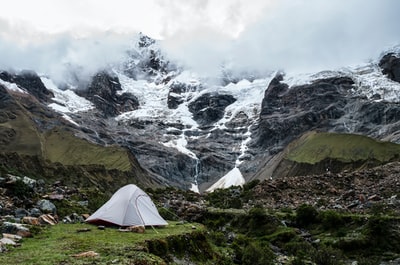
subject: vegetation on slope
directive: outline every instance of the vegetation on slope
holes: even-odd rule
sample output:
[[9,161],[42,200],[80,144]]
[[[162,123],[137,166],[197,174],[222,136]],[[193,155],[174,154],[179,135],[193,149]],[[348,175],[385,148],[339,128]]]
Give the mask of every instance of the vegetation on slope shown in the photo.
[[128,171],[132,169],[132,161],[127,150],[116,146],[110,146],[106,147],[94,144],[74,136],[70,132],[59,129],[48,132],[44,135],[44,157],[52,162],[58,162],[67,165],[102,165],[107,169],[116,169],[122,171]]
[[[186,254],[190,254],[194,260],[201,259],[200,253],[196,253],[195,247],[205,250],[211,250],[202,242],[204,239],[203,233],[204,229],[200,224],[182,224],[175,222],[170,222],[167,227],[159,228],[147,228],[144,234],[128,232],[121,232],[116,228],[107,228],[101,231],[94,226],[86,224],[61,224],[46,227],[32,238],[26,238],[20,247],[12,249],[5,253],[0,253],[0,264],[27,264],[31,265],[62,264],[129,264],[164,264],[171,259],[173,254],[178,258]],[[76,255],[87,251],[92,251],[99,254],[93,257],[73,257]],[[172,249],[177,250],[172,254]],[[88,231],[78,233],[77,231]],[[192,229],[196,226],[196,230]]]
[[325,159],[332,159],[344,162],[350,162],[372,160],[376,160],[380,162],[388,162],[393,159],[398,159],[400,154],[400,145],[389,142],[381,142],[365,136],[353,134],[323,133],[312,132],[305,135],[298,140],[292,143],[286,156],[286,159],[300,163],[305,163],[314,164],[324,160]]

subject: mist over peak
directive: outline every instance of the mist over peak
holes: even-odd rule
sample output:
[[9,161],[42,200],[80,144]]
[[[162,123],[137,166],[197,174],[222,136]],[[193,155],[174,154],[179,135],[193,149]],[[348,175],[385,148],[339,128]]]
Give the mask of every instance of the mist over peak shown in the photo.
[[[400,2],[395,0],[362,0],[334,1],[307,0],[291,1],[287,0],[253,1],[247,4],[239,0],[234,1],[213,1],[197,2],[178,1],[170,2],[153,1],[142,11],[146,11],[140,17],[156,16],[154,27],[158,27],[158,34],[143,26],[145,35],[160,35],[159,46],[166,59],[211,79],[220,77],[223,71],[233,74],[253,73],[257,76],[277,70],[288,72],[312,72],[333,69],[361,63],[377,58],[382,51],[400,43],[400,18],[396,13],[400,8]],[[118,28],[106,27],[104,22],[95,25],[99,18],[94,16],[92,23],[86,24],[79,28],[79,22],[83,17],[72,21],[70,26],[62,24],[57,32],[42,31],[20,20],[8,20],[4,16],[0,16],[0,51],[2,55],[0,62],[0,69],[29,69],[49,76],[56,82],[66,82],[87,79],[97,71],[110,68],[114,65],[121,64],[137,42],[138,30],[125,20],[130,17],[123,9],[128,6],[121,0],[115,12],[108,12],[106,17],[118,16]],[[93,9],[99,11],[99,17],[106,9],[103,2]]]

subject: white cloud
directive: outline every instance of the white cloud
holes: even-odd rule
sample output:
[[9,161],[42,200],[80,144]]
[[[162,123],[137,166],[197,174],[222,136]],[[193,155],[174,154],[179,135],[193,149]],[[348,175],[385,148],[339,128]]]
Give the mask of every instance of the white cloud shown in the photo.
[[141,31],[154,37],[163,38],[168,54],[203,74],[215,73],[223,62],[230,60],[238,70],[267,70],[284,69],[290,71],[314,71],[356,63],[376,57],[382,50],[388,46],[400,43],[400,17],[397,13],[400,8],[400,1],[394,0],[197,0],[116,0],[112,1],[98,0],[13,0],[2,4],[0,11],[0,68],[30,68],[40,72],[47,72],[61,79],[66,64],[70,63],[80,65],[86,74],[119,59],[129,44],[129,40],[136,32]]

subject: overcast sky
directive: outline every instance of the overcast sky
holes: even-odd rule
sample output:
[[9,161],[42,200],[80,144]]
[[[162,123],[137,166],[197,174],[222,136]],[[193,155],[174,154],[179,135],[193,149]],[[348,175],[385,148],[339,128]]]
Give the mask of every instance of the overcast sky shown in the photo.
[[235,67],[245,70],[274,70],[278,69],[300,72],[315,71],[362,63],[370,59],[375,59],[381,52],[389,47],[400,44],[400,1],[396,0],[142,0],[14,0],[3,2],[0,11],[0,68],[27,68],[56,75],[62,73],[66,63],[79,64],[89,73],[104,65],[120,58],[135,33],[140,31],[162,41],[168,55],[181,61],[195,70],[207,74],[217,71],[222,62],[231,62]]

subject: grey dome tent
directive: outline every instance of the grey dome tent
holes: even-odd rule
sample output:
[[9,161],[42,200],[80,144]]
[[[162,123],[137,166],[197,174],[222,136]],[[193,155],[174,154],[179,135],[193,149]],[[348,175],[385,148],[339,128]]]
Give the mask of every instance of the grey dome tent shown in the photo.
[[99,225],[107,225],[130,226],[136,225],[151,226],[164,226],[168,224],[159,214],[157,209],[149,196],[145,192],[135,185],[129,184],[116,191],[110,199],[94,213],[86,219],[86,222]]

